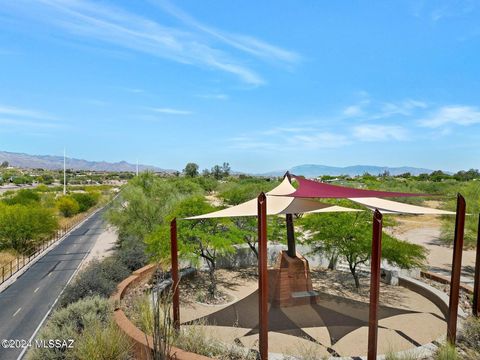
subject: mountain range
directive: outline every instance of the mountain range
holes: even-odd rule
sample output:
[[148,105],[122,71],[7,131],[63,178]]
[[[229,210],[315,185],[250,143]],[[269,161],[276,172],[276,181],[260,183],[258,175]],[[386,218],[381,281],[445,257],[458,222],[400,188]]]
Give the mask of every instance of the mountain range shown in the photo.
[[[0,163],[6,161],[12,166],[22,168],[40,168],[52,170],[63,169],[63,156],[39,155],[29,155],[29,154],[0,151]],[[129,163],[125,161],[118,162],[94,161],[82,160],[84,159],[66,158],[66,167],[69,169],[80,170],[103,171],[113,171],[118,172],[122,171],[127,172],[135,172],[137,165]],[[173,170],[166,170],[154,166],[139,164],[138,167],[140,171],[150,170],[158,172],[173,172]]]
[[361,175],[368,173],[372,175],[376,175],[384,173],[385,171],[389,172],[392,176],[403,174],[408,172],[414,175],[418,175],[422,173],[430,173],[434,170],[429,169],[403,166],[403,167],[376,166],[370,165],[358,165],[343,167],[328,166],[324,165],[309,164],[295,166],[289,169],[269,172],[261,175],[268,176],[282,176],[287,170],[291,173],[297,175],[302,175],[306,177],[315,177],[323,175],[337,176],[342,175],[347,175],[352,176]]
[[[313,164],[305,164],[292,167],[293,168],[269,172],[257,175],[266,176],[282,176],[287,170],[294,174],[309,177],[314,177],[324,175],[336,176],[341,175],[348,175],[350,176],[361,175],[368,172],[373,175],[377,175],[387,171],[392,175],[398,175],[408,172],[413,175],[417,175],[423,173],[430,173],[434,170],[429,169],[412,167],[396,167],[365,165],[359,165],[343,167],[338,167]],[[19,153],[0,151],[0,163],[6,161],[12,166],[23,168],[40,168],[54,170],[63,168],[63,156],[39,155],[31,155],[23,153]],[[119,162],[93,161],[71,158],[66,159],[67,168],[77,170],[106,171],[115,171],[136,172],[136,165],[123,161]],[[164,169],[155,166],[139,164],[139,171],[151,170],[158,172],[173,172],[176,170]]]

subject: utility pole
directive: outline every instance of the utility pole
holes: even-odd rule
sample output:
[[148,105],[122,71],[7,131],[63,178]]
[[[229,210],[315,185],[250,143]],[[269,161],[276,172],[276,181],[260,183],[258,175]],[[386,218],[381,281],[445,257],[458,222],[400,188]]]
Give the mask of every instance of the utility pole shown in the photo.
[[136,165],[136,175],[138,178],[139,172],[139,167],[138,160],[137,158]]
[[63,170],[64,178],[63,195],[66,195],[66,150],[64,147],[64,168]]

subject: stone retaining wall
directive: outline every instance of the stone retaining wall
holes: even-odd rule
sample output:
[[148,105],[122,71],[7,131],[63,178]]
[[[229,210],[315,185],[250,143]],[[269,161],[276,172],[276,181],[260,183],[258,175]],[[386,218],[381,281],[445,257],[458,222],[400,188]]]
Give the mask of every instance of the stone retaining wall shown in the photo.
[[[133,324],[127,317],[121,307],[121,301],[125,294],[127,289],[152,276],[157,267],[156,264],[150,264],[132,273],[133,274],[118,284],[116,292],[112,296],[111,298],[114,302],[115,309],[114,312],[114,319],[119,328],[128,336],[132,343],[135,359],[140,360],[150,360],[153,341],[152,337],[147,335]],[[171,348],[171,358],[178,360],[211,360],[211,358],[189,352],[173,347]]]

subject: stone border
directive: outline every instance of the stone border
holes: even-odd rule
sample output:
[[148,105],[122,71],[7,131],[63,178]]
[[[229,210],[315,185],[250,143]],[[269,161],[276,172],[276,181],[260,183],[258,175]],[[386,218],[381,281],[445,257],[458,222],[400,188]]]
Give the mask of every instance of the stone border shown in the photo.
[[[426,271],[421,271],[421,276],[443,284],[450,284],[451,281],[449,277],[434,273]],[[470,294],[473,295],[474,290],[473,287],[460,283],[460,289],[461,289]]]
[[[129,338],[133,344],[133,350],[135,354],[135,359],[140,360],[150,360],[153,341],[152,337],[147,335],[139,329],[129,320],[120,306],[121,301],[124,296],[127,289],[143,280],[147,277],[151,276],[157,268],[157,264],[150,264],[135,271],[128,277],[117,285],[117,290],[110,298],[114,303],[114,319],[117,325]],[[170,357],[177,360],[212,360],[211,358],[185,351],[172,346]]]

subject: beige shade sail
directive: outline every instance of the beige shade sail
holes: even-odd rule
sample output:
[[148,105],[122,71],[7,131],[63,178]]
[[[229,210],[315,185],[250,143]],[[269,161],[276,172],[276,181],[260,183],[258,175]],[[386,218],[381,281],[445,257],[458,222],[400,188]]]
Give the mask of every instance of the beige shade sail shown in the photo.
[[[332,205],[319,202],[314,200],[297,198],[282,195],[291,193],[296,190],[291,184],[286,176],[283,181],[277,187],[266,193],[267,197],[267,215],[296,214],[314,212],[320,212],[359,211],[355,209],[351,209]],[[210,213],[186,218],[188,220],[215,218],[257,216],[258,211],[257,206],[257,199],[253,199],[241,204]]]
[[425,214],[444,215],[455,215],[455,212],[442,210],[402,203],[394,201],[382,199],[380,198],[371,197],[367,198],[350,198],[349,200],[365,206],[371,210],[377,209],[383,213],[398,214],[427,215]]

